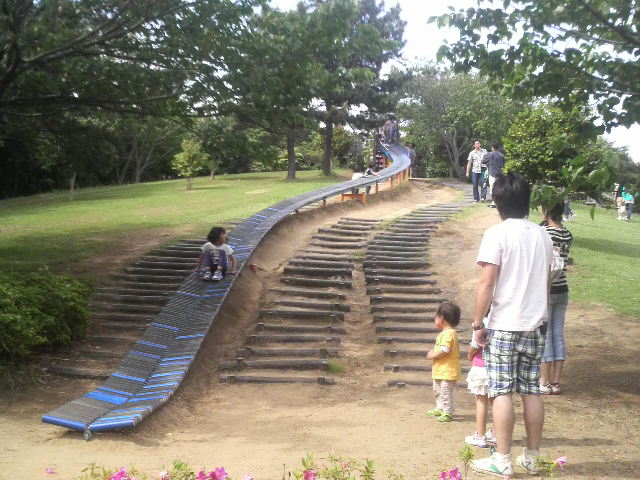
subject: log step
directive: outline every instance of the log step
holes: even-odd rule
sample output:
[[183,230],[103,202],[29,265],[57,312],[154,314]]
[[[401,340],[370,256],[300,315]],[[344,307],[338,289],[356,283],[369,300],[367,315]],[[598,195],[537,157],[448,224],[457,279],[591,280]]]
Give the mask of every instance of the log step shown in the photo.
[[221,370],[232,370],[241,371],[245,369],[262,369],[285,370],[318,370],[327,371],[328,360],[318,359],[293,359],[263,360],[247,360],[239,357],[236,361],[219,363],[218,368]]
[[425,260],[409,260],[405,259],[397,260],[386,260],[381,258],[379,259],[369,259],[364,261],[363,264],[365,269],[372,268],[376,268],[385,267],[389,268],[393,267],[402,268],[424,268],[430,266],[429,262]]
[[307,319],[316,319],[332,321],[340,320],[344,320],[344,312],[332,310],[296,310],[274,309],[260,309],[260,316],[266,316],[284,318]]
[[345,312],[350,312],[350,305],[334,302],[314,302],[302,301],[280,300],[275,300],[274,303],[280,306],[285,306],[303,308],[309,308],[314,309],[331,311],[335,310]]
[[434,284],[437,282],[435,280],[424,277],[416,277],[412,278],[391,276],[373,275],[365,275],[365,279],[367,283],[384,283],[391,284],[414,285],[421,285]]
[[[381,293],[396,293],[419,294],[436,294],[441,293],[442,290],[439,288],[425,287],[401,286],[376,286],[372,287],[367,287],[367,294],[372,295],[378,295]],[[437,301],[444,301],[446,300],[441,298]]]
[[412,357],[425,358],[429,350],[419,350],[397,349],[384,349],[384,355],[390,357],[396,357],[401,356]]
[[335,385],[335,380],[331,377],[306,377],[284,376],[256,376],[224,375],[220,375],[220,382],[227,383],[263,383],[267,384],[288,383],[300,383],[326,385]]
[[402,380],[398,379],[390,379],[388,382],[388,386],[404,387],[408,385],[417,386],[425,386],[432,387],[432,382],[427,380],[423,380],[405,379]]
[[309,267],[324,267],[350,269],[356,268],[352,262],[336,260],[319,260],[299,259],[294,257],[288,261],[289,265]]
[[[425,314],[434,313],[438,307],[434,305],[416,306],[406,305],[371,305],[371,313],[377,314],[379,315],[374,315],[374,322],[376,318],[383,319],[393,319],[396,315],[386,315],[389,313],[404,313]],[[401,315],[397,315],[397,317],[402,317]]]
[[321,334],[336,335],[340,334],[344,335],[347,333],[345,327],[337,327],[330,325],[313,326],[297,325],[276,325],[261,323],[256,324],[256,330],[260,332],[293,333],[310,333]]
[[260,334],[258,335],[250,335],[246,337],[246,343],[250,345],[267,342],[274,343],[341,343],[341,337],[337,336],[301,335],[270,335]]
[[322,279],[315,279],[299,277],[281,277],[281,282],[282,282],[288,285],[293,285],[329,287],[345,288],[350,289],[352,288],[352,283],[349,281],[338,280]]
[[333,276],[352,277],[352,269],[347,268],[313,267],[303,266],[299,267],[295,266],[286,266],[284,269],[284,274],[289,275],[302,275],[326,277],[327,276]]
[[253,357],[312,357],[316,356],[322,358],[339,357],[339,350],[334,348],[264,348],[249,346],[245,346],[243,350],[239,351],[238,355],[246,358]]
[[409,303],[422,304],[428,304],[439,303],[445,300],[438,298],[418,296],[411,296],[389,295],[375,295],[370,297],[371,304],[390,303],[400,303],[405,304]]
[[393,269],[370,268],[365,268],[365,276],[386,276],[393,277],[398,276],[414,278],[418,277],[430,276],[434,274],[432,272],[415,270]]
[[312,298],[317,298],[334,299],[343,301],[347,298],[343,293],[323,291],[300,289],[274,288],[269,291],[276,293],[297,297]]
[[425,333],[433,334],[435,333],[439,333],[438,329],[434,327],[418,326],[396,325],[375,325],[375,329],[376,333],[391,332],[418,333],[422,334]]

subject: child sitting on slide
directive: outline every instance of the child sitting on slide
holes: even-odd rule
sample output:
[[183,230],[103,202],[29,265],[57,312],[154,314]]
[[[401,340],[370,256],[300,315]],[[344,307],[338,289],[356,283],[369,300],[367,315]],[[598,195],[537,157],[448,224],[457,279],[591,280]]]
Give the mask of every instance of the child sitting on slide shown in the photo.
[[227,274],[229,262],[231,265],[229,274],[233,276],[236,272],[236,260],[233,254],[233,250],[230,246],[226,244],[226,232],[224,228],[220,227],[213,227],[210,231],[207,237],[208,242],[201,247],[202,251],[199,257],[197,265],[193,272],[200,272],[202,279],[206,281],[218,281],[223,279]]

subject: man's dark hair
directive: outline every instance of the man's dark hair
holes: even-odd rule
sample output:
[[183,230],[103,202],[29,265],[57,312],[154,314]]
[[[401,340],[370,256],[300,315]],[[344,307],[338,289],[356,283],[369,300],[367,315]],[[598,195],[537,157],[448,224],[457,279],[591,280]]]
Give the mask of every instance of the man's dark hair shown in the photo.
[[217,242],[221,234],[226,233],[226,230],[222,227],[213,227],[207,236],[207,240],[212,243],[213,243]]
[[528,182],[525,177],[518,173],[512,172],[508,172],[510,173],[497,175],[492,190],[492,198],[495,203],[501,218],[505,220],[510,218],[514,218],[518,219],[527,217],[530,209],[530,196],[531,190]]
[[561,223],[564,210],[564,202],[560,202],[555,205],[551,208],[547,210],[546,211],[547,216],[553,220],[554,222]]
[[415,143],[410,143],[409,146],[410,148],[414,149],[415,147]]
[[452,302],[443,302],[437,307],[436,315],[441,317],[452,327],[457,327],[460,321],[460,309],[458,305]]
[[497,151],[500,149],[500,144],[498,142],[494,142],[493,144],[492,142],[492,148]]

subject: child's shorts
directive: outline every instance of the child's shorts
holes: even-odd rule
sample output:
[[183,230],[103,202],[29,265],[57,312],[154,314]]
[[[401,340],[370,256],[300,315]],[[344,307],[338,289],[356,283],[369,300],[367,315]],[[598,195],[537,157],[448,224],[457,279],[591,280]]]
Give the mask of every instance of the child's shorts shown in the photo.
[[472,394],[477,395],[488,395],[488,376],[487,372],[486,367],[472,366],[467,376],[467,380],[468,388]]

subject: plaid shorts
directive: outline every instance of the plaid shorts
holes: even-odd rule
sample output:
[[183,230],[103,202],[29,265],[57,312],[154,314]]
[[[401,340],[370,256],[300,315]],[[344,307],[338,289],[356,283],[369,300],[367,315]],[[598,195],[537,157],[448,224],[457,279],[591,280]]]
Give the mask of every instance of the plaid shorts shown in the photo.
[[515,391],[521,395],[540,394],[539,385],[540,365],[544,347],[545,338],[538,328],[533,331],[510,331],[488,330],[488,343],[483,355],[489,379],[488,391],[491,398]]

